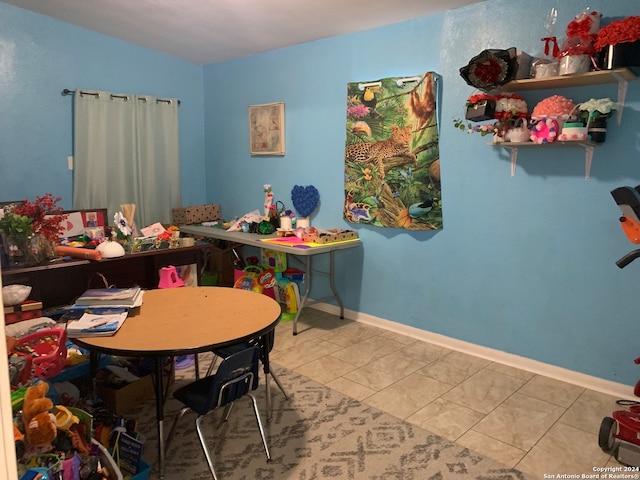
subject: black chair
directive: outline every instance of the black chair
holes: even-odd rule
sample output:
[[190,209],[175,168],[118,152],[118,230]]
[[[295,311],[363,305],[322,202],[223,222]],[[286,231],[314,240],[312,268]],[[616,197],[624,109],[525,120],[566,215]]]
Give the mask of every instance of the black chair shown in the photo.
[[219,407],[226,407],[225,414],[225,420],[227,420],[234,401],[246,395],[250,397],[252,401],[255,415],[268,461],[271,459],[255,396],[250,392],[258,388],[258,376],[260,349],[256,346],[250,346],[234,353],[223,360],[215,374],[210,375],[190,383],[174,391],[174,397],[185,405],[175,418],[167,440],[166,451],[167,451],[178,422],[187,411],[192,410],[198,415],[196,419],[196,428],[200,442],[210,470],[214,480],[218,480],[214,468],[212,456],[207,447],[205,438],[201,428],[201,422],[206,414]]
[[260,347],[260,361],[263,363],[265,376],[265,383],[267,410],[267,421],[271,421],[272,413],[272,407],[269,377],[272,377],[275,382],[282,392],[286,401],[289,398],[285,390],[277,377],[271,369],[268,361],[265,357],[264,351],[265,347],[267,352],[271,352],[275,339],[275,330],[271,330],[269,333],[255,340],[240,344],[213,350],[215,356],[208,369],[207,375],[210,375],[216,365],[218,357],[225,359],[237,352],[255,346]]

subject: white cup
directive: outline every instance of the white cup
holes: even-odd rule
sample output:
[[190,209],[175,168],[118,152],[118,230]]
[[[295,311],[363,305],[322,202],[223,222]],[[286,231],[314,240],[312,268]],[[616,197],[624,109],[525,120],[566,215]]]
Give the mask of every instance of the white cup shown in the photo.
[[310,225],[309,217],[305,217],[303,218],[298,218],[297,221],[297,228],[308,228]]
[[287,231],[293,230],[292,229],[292,221],[291,217],[287,216],[281,216],[280,219],[280,230]]

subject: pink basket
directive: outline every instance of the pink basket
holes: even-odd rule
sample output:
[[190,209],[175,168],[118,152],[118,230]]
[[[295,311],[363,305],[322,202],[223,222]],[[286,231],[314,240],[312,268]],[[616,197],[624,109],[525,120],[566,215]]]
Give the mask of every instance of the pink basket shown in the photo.
[[47,379],[56,375],[64,368],[67,356],[66,337],[66,331],[62,328],[48,328],[33,333],[20,338],[12,350],[22,355],[31,357],[32,361],[32,374],[38,378]]

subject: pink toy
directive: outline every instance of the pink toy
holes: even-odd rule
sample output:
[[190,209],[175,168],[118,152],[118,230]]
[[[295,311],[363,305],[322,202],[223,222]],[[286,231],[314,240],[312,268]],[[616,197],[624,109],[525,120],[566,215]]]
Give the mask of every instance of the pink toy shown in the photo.
[[533,143],[540,144],[551,143],[557,139],[559,127],[557,119],[547,118],[539,121],[532,126],[530,138]]

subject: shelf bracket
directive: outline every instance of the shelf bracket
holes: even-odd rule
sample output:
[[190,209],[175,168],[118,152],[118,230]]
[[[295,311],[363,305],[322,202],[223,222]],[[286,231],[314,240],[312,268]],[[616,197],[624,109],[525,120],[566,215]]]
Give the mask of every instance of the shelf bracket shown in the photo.
[[516,167],[518,154],[518,148],[516,147],[512,147],[510,148],[511,152],[511,177],[515,176]]
[[594,148],[592,145],[585,145],[585,180],[588,180],[590,177],[590,173],[593,156]]
[[626,96],[628,85],[628,81],[626,80],[616,72],[612,72],[613,77],[617,80],[618,84],[618,100],[619,107],[617,111],[617,124],[621,126],[622,115],[624,108]]

